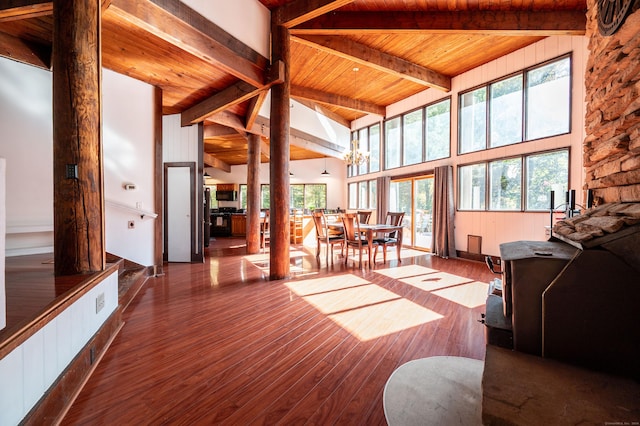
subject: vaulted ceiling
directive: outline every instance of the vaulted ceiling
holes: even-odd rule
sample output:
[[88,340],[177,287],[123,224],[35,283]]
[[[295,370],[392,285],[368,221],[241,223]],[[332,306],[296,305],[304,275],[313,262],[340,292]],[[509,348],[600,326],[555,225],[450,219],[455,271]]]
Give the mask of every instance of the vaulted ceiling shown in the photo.
[[[260,0],[272,13],[272,19],[289,28],[291,36],[291,97],[347,126],[355,119],[371,113],[383,116],[387,106],[426,89],[446,92],[450,88],[451,78],[551,35],[584,35],[586,23],[586,0]],[[103,67],[161,88],[163,92],[163,113],[180,114],[183,124],[203,122],[205,126],[205,162],[210,166],[228,170],[231,165],[246,163],[247,133],[267,134],[269,123],[257,115],[270,86],[281,83],[283,76],[282,64],[274,64],[178,0],[102,0],[102,39]],[[53,20],[51,0],[4,0],[0,6],[0,55],[50,70]],[[339,155],[340,148],[329,142],[292,130],[291,160]],[[263,137],[263,161],[268,161],[268,137]]]

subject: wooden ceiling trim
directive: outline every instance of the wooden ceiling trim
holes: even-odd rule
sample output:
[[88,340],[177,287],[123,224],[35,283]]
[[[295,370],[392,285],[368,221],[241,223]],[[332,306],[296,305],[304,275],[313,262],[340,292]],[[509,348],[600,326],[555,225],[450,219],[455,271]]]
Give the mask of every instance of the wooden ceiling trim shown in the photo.
[[291,88],[291,97],[298,98],[328,104],[355,111],[385,116],[386,112],[386,107],[361,100],[350,98],[346,96],[325,92],[318,90],[292,85]]
[[283,83],[285,76],[285,65],[279,60],[272,69],[269,82],[264,87],[256,88],[242,80],[224,90],[184,111],[181,115],[181,120],[182,126],[193,124],[204,120],[207,116],[226,109],[232,106],[248,100],[269,89],[274,85]]
[[212,155],[207,153],[203,153],[203,161],[205,166],[211,167],[230,173],[231,171],[231,165],[226,163]]
[[272,15],[277,25],[282,25],[288,28],[293,27],[309,20],[337,9],[351,3],[355,0],[296,0],[284,5],[283,5],[272,11]]
[[53,2],[49,0],[4,0],[0,6],[0,22],[5,22],[50,15],[53,13]]
[[108,11],[115,14],[122,20],[145,30],[157,37],[199,58],[256,87],[263,86],[266,79],[266,66],[260,61],[251,61],[239,55],[224,44],[225,40],[215,39],[195,28],[161,7],[146,0],[112,0]]
[[31,42],[0,32],[0,56],[20,62],[28,64],[47,70],[51,70],[51,48]]
[[451,78],[426,67],[421,66],[396,56],[388,54],[355,41],[341,37],[305,35],[307,36],[292,37],[292,40],[306,44],[311,47],[327,51],[338,56],[378,70],[415,83],[442,90],[446,92],[451,91]]
[[403,34],[415,32],[424,33],[462,33],[531,36],[570,35],[584,35],[586,30],[586,12],[582,10],[530,11],[517,11],[475,11],[453,12],[336,12],[328,16],[321,16],[291,29],[291,35],[337,35],[374,33]]

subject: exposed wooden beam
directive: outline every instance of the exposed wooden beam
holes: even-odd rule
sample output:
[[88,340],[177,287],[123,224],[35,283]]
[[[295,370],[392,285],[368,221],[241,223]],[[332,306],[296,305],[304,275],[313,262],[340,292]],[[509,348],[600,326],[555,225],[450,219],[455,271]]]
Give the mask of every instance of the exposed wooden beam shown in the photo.
[[247,129],[245,125],[245,121],[243,118],[236,114],[225,111],[222,111],[211,115],[206,118],[205,123],[214,123],[233,128],[240,132],[245,131],[252,133],[256,133],[260,134],[259,129],[255,132],[255,124],[252,129]]
[[317,103],[309,100],[301,99],[296,99],[296,101],[304,105],[308,108],[346,127],[351,127],[351,121],[346,119],[332,111]]
[[181,125],[185,126],[203,121],[207,116],[226,109],[231,106],[248,100],[276,84],[281,84],[284,80],[284,65],[280,62],[273,67],[274,71],[269,80],[264,86],[257,88],[243,81],[237,83],[184,111],[181,115]]
[[143,29],[185,51],[256,87],[262,87],[266,79],[267,59],[255,53],[251,59],[230,47],[241,43],[232,43],[233,37],[188,7],[177,0],[154,0],[154,3],[144,0],[112,0],[109,11],[124,20]]
[[[342,158],[344,148],[334,143],[317,137],[299,130],[291,128],[290,131],[290,145],[298,147],[327,156],[338,158]],[[256,123],[268,129],[269,125],[269,120],[259,116]]]
[[291,96],[295,98],[310,100],[335,106],[355,111],[380,115],[385,116],[386,112],[386,108],[383,106],[360,100],[350,98],[346,96],[335,94],[298,86],[291,86]]
[[204,131],[203,135],[204,139],[218,137],[238,136],[238,134],[246,137],[246,132],[230,127],[219,124],[206,124],[204,127]]
[[267,97],[268,91],[264,90],[250,100],[247,109],[245,124],[246,128],[251,128],[255,122],[255,121],[258,116],[259,112]]
[[53,2],[49,0],[4,0],[0,5],[0,22],[4,22],[37,17],[42,16],[52,15],[53,11]]
[[229,173],[231,172],[231,166],[212,155],[204,152],[203,156],[204,166],[212,167]]
[[316,17],[323,15],[353,2],[355,0],[295,0],[277,8],[272,12],[274,21],[276,25],[280,25],[291,28]]
[[309,46],[358,63],[413,82],[445,91],[451,91],[451,78],[428,68],[370,47],[363,44],[343,37],[319,36],[305,35],[307,36],[292,37],[292,41],[296,41]]
[[559,10],[557,11],[488,11],[444,12],[338,12],[318,17],[290,30],[292,35],[342,35],[346,34],[381,33],[461,33],[540,36],[563,35],[584,35],[586,31],[586,11],[567,11]]
[[0,56],[1,56],[48,70],[51,70],[51,48],[46,46],[41,45],[34,43],[0,32]]

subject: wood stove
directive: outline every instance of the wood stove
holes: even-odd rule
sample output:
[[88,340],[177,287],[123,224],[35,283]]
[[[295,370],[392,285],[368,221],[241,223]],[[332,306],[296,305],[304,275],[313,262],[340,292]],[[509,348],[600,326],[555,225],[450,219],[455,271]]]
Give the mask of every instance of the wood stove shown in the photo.
[[[502,291],[488,296],[485,319],[488,343],[504,346],[511,346],[514,350],[556,359],[569,363],[640,379],[640,313],[640,203],[615,203],[589,210],[585,214],[556,223],[552,238],[548,241],[519,241],[500,244],[502,267]],[[598,223],[604,224],[606,229],[594,227]]]

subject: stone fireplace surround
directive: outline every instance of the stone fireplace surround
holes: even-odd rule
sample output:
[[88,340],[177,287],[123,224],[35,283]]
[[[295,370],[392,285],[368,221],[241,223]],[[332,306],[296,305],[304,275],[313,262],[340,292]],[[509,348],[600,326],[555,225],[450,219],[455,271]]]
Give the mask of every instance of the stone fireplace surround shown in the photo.
[[595,205],[612,202],[640,202],[640,30],[640,10],[631,13],[618,31],[612,35],[606,37],[599,34],[597,22],[597,0],[588,0],[587,25],[588,48],[590,52],[585,73],[585,89],[586,97],[585,130],[586,136],[583,146],[583,163],[586,177],[583,190],[593,189]]

